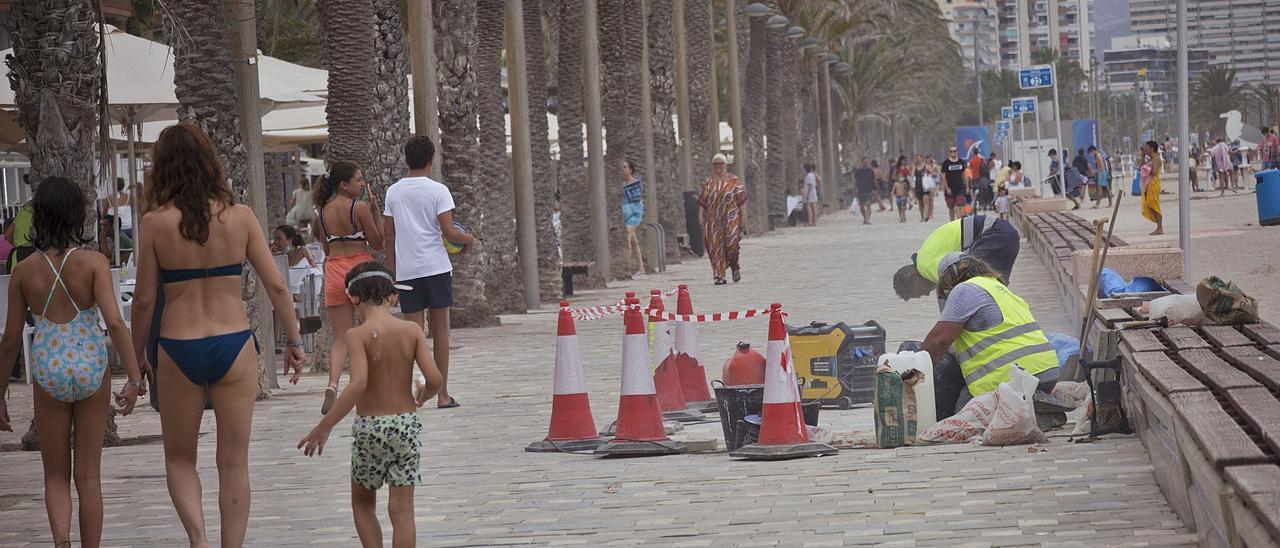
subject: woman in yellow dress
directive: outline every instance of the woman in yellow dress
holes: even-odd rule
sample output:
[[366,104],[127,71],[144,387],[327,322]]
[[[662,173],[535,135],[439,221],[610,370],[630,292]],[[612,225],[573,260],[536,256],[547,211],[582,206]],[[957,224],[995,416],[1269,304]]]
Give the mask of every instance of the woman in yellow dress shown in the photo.
[[1154,141],[1148,141],[1143,148],[1143,164],[1141,168],[1143,180],[1142,187],[1142,201],[1141,210],[1144,217],[1156,224],[1156,228],[1150,235],[1163,235],[1163,219],[1160,201],[1161,186],[1160,177],[1163,167],[1158,144]]

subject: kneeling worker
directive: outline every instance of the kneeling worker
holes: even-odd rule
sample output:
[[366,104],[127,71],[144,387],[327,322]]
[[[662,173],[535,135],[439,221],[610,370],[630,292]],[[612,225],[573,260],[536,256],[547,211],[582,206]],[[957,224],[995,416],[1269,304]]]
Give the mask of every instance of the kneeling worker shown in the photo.
[[895,274],[893,282],[895,291],[900,298],[907,300],[928,295],[939,281],[939,262],[949,253],[962,252],[979,259],[991,266],[1003,282],[1008,283],[1020,248],[1018,232],[1009,221],[992,216],[974,215],[946,223],[934,231],[923,243],[917,253],[912,255],[912,264],[905,265]]
[[[958,412],[970,399],[992,391],[1009,379],[1011,368],[1015,364],[1041,380],[1037,391],[1050,392],[1059,377],[1059,363],[1054,349],[1032,315],[1028,304],[1000,281],[1001,274],[976,257],[959,253],[952,253],[943,257],[939,265],[938,296],[945,301],[940,318],[925,339],[922,347],[933,357],[938,420],[954,413],[946,406],[954,402],[954,412]],[[954,351],[954,360],[947,355],[949,351]]]

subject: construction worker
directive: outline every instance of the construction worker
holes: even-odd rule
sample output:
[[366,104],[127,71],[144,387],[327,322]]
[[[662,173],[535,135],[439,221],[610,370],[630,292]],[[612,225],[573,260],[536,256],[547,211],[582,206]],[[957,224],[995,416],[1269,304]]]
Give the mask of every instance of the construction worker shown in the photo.
[[1020,248],[1018,232],[1008,220],[1000,219],[995,216],[973,215],[949,222],[936,229],[923,243],[916,254],[911,255],[912,263],[901,267],[894,276],[893,283],[896,294],[905,301],[930,294],[938,282],[938,266],[943,257],[952,252],[963,252],[981,259],[995,269],[1003,283],[1008,283]]
[[1033,316],[1027,303],[1008,288],[1000,279],[1001,275],[979,258],[961,253],[950,253],[943,257],[938,267],[938,293],[945,301],[940,318],[923,342],[923,348],[933,358],[939,419],[959,411],[970,399],[992,391],[1009,378],[1011,369],[1015,364],[1041,380],[1037,391],[1050,392],[1060,376],[1057,354]]

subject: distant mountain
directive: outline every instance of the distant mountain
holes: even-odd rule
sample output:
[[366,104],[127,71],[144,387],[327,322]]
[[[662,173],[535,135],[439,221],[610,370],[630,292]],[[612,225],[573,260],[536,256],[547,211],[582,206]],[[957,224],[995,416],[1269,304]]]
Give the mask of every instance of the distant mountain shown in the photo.
[[1130,32],[1129,0],[1094,0],[1094,13],[1090,14],[1090,22],[1094,24],[1094,43],[1095,55],[1101,62],[1104,57],[1103,52],[1110,47],[1111,38],[1128,36]]

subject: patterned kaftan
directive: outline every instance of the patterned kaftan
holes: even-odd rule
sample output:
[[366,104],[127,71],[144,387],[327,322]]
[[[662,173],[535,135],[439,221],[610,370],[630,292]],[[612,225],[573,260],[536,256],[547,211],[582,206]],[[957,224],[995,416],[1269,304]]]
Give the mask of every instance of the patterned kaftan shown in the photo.
[[715,279],[724,279],[726,268],[738,268],[739,246],[742,234],[741,213],[747,198],[744,186],[736,176],[730,174],[724,179],[708,178],[703,184],[698,200],[699,205],[705,209],[703,229],[706,247]]

